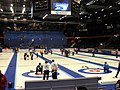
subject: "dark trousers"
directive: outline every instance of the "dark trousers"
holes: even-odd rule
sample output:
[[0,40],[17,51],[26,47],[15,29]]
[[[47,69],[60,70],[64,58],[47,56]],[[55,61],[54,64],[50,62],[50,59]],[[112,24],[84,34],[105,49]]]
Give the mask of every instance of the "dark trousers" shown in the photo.
[[92,54],[93,58],[95,55],[94,51]]
[[116,75],[114,76],[117,77],[120,71],[118,68]]
[[38,69],[36,67],[36,75],[37,73],[37,72],[41,72],[42,75],[42,68]]
[[31,57],[31,60],[33,60],[33,57]]
[[38,59],[38,52],[36,55]]
[[26,60],[26,56],[24,56],[24,60]]
[[118,54],[116,54],[116,58],[118,58]]
[[52,77],[53,79],[57,79],[57,71],[52,70]]
[[43,53],[41,53],[42,58],[43,57]]
[[104,68],[104,72],[107,72],[108,74],[109,70],[108,68]]
[[45,77],[48,81],[49,75],[49,70],[44,70],[43,80],[45,80]]

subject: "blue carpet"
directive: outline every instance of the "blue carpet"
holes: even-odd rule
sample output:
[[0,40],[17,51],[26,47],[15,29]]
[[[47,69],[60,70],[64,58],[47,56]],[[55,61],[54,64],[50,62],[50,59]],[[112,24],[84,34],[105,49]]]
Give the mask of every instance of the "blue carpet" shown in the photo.
[[[108,58],[101,56],[103,57],[95,56],[94,57],[94,58],[98,58],[110,60],[114,61],[118,61],[118,62],[120,61],[115,59],[109,58]],[[81,54],[77,54],[80,55],[85,56],[92,57],[92,53],[91,55],[87,55],[83,54],[79,53]]]
[[10,62],[6,71],[5,75],[7,78],[7,82],[12,82],[13,84],[12,88],[8,88],[8,87],[7,85],[6,90],[15,90],[14,87],[15,83],[15,79],[16,67],[17,57],[17,53],[14,53],[14,54]]

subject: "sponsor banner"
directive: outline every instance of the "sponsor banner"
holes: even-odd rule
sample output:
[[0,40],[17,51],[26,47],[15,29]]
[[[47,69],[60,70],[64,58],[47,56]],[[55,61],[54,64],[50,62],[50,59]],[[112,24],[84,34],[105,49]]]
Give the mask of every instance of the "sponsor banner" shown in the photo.
[[51,11],[51,14],[62,15],[71,15],[71,11]]
[[88,52],[88,49],[80,49],[80,51],[87,52]]

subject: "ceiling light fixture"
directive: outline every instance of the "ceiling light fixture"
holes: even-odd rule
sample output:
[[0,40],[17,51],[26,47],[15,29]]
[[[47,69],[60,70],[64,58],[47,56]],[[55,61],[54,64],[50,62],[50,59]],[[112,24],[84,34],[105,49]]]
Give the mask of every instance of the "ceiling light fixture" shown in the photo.
[[92,16],[92,14],[89,15]]
[[98,1],[99,0],[93,0],[88,3],[85,5],[90,5]]
[[116,11],[119,12],[120,12],[120,10]]
[[48,15],[49,14],[45,14],[43,17],[44,20]]
[[96,15],[98,12],[95,12]]
[[22,6],[25,7],[25,5]]
[[111,16],[113,13],[110,13]]
[[25,5],[23,5],[23,8],[22,13],[24,13],[26,8],[25,9]]
[[104,11],[104,9],[101,9],[101,11]]
[[26,8],[24,7],[22,11],[22,13],[24,13]]
[[1,9],[0,8],[1,12],[3,12],[3,9]]
[[103,16],[106,17],[106,15]]
[[87,18],[87,16],[84,16],[84,18]]
[[13,7],[13,4],[9,5],[12,7]]
[[91,16],[87,17],[90,18],[90,17]]
[[10,7],[10,9],[12,12],[13,14],[14,12],[13,7]]
[[100,19],[100,17],[97,18]]
[[109,6],[109,8],[112,8],[112,6]]
[[68,16],[66,15],[64,16],[63,16],[59,19],[61,20],[66,17]]
[[13,6],[13,4],[10,4],[10,9],[12,12],[13,13],[14,13]]

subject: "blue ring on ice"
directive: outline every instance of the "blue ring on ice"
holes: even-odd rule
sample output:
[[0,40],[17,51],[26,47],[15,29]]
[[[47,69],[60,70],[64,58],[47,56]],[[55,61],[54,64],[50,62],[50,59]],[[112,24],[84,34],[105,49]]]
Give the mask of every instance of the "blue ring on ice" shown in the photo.
[[[31,73],[35,73],[35,71],[33,72],[26,72],[22,74],[23,76],[31,78],[43,78],[43,75],[37,75],[39,76],[35,75],[37,76],[30,75]],[[52,75],[48,76],[51,77],[52,77]],[[59,73],[56,74],[59,75]]]
[[[98,68],[89,68],[87,69],[86,67],[85,69],[81,69],[77,71],[80,72],[88,74],[107,74],[112,72],[110,69],[109,72],[104,72],[104,69]],[[103,70],[103,72],[88,72],[85,70],[89,70],[90,69],[94,69]]]

